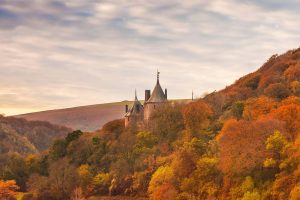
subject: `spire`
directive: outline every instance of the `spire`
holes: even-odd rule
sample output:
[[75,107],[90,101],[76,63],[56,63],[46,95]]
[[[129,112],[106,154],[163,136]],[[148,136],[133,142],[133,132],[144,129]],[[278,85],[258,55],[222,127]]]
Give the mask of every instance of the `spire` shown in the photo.
[[192,102],[194,99],[194,93],[192,89]]
[[135,88],[135,100],[138,100],[137,96],[137,92]]
[[157,68],[157,83],[159,83],[159,75],[160,73]]

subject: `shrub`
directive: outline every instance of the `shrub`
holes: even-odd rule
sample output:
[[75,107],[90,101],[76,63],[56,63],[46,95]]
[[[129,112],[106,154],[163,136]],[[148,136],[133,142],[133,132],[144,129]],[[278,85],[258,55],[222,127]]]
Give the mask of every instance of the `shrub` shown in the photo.
[[282,99],[288,97],[290,93],[288,89],[284,84],[280,83],[274,83],[276,84],[272,84],[267,87],[264,91],[264,92],[267,96],[279,99]]

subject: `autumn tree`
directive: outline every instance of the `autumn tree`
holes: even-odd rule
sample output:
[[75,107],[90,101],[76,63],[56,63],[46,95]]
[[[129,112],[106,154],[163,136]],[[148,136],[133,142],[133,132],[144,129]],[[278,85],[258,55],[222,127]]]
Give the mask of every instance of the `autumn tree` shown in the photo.
[[234,117],[239,120],[240,119],[242,118],[244,110],[245,104],[245,102],[243,101],[238,101],[234,103],[233,104],[231,108],[231,111]]
[[159,138],[161,142],[167,142],[169,143],[175,140],[179,133],[184,129],[183,118],[181,111],[183,105],[178,103],[166,103],[155,110],[155,111],[151,117],[151,119],[148,124],[149,130],[155,134]]
[[0,199],[7,200],[11,198],[17,197],[15,196],[19,193],[17,192],[19,189],[19,185],[18,187],[15,180],[10,180],[4,181],[6,180],[0,180]]
[[203,101],[197,101],[190,103],[183,108],[183,115],[185,127],[193,133],[196,133],[204,129],[207,129],[210,123],[211,117],[213,116],[213,112],[211,107],[206,103]]
[[219,145],[220,153],[220,159],[219,166],[222,172],[226,174],[237,174],[244,173],[246,174],[258,166],[262,166],[262,164],[266,157],[268,153],[265,147],[265,142],[270,135],[276,130],[284,131],[284,125],[281,121],[264,119],[265,120],[251,121],[247,121],[239,120],[241,121],[231,120],[227,121],[224,126],[217,139]]
[[285,69],[284,76],[287,80],[291,82],[293,81],[300,80],[300,63],[298,62],[297,64],[290,67],[286,70]]
[[78,169],[79,180],[81,187],[84,191],[88,188],[87,187],[91,181],[92,179],[92,175],[89,169],[89,166],[86,164],[82,164],[84,165],[80,165],[80,167]]
[[286,128],[289,134],[288,136],[290,140],[295,141],[296,138],[300,131],[300,105],[291,104],[289,105],[284,105],[280,107],[275,110],[274,109],[270,115],[270,117],[271,117],[285,122]]
[[181,183],[180,189],[185,193],[189,194],[192,199],[197,199],[195,198],[199,197],[203,199],[215,198],[220,188],[221,178],[221,174],[218,169],[217,167],[218,161],[218,159],[214,157],[202,157],[197,161],[196,170],[194,170],[190,176],[184,179]]
[[162,166],[158,168],[152,176],[151,180],[149,184],[148,191],[150,195],[151,196],[155,194],[157,195],[157,192],[161,190],[163,185],[172,185],[174,182],[174,172],[172,168],[168,166]]
[[280,83],[276,83],[269,85],[264,91],[265,94],[270,97],[279,99],[283,99],[289,96],[290,93],[288,89],[284,84]]
[[262,96],[258,98],[254,98],[248,99],[245,103],[245,105],[243,114],[243,118],[247,120],[255,120],[259,118],[260,116],[268,114],[271,110],[275,108],[277,104],[276,103],[274,100],[265,96]]
[[176,199],[177,193],[177,191],[173,185],[167,183],[160,186],[154,191],[151,197],[152,200],[172,200]]
[[294,81],[290,83],[290,86],[292,91],[294,95],[299,97],[300,95],[300,81]]

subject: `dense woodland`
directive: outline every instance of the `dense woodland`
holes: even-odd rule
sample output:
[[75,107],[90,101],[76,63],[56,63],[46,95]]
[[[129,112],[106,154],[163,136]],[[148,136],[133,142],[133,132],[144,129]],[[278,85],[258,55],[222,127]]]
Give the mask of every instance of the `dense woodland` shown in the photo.
[[142,127],[133,125],[125,129],[123,120],[117,120],[107,123],[99,132],[85,133],[78,131],[71,132],[63,139],[56,140],[48,150],[40,154],[28,154],[24,156],[12,154],[6,154],[2,160],[0,179],[0,197],[8,199],[18,195],[18,191],[24,192],[23,199],[53,200],[72,199],[84,199],[93,196],[102,196],[115,195],[139,197],[148,197],[154,200],[194,200],[198,199],[251,200],[293,200],[300,199],[300,53],[300,49],[296,49],[279,56],[274,55],[257,71],[238,80],[232,85],[221,91],[212,93],[203,98],[187,104],[173,103],[167,104],[156,111],[149,123]]

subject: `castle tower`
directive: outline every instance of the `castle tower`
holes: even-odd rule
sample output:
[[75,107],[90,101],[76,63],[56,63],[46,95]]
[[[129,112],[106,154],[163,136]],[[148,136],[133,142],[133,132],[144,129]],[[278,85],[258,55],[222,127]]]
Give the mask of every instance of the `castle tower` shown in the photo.
[[133,105],[130,109],[128,109],[128,105],[125,106],[125,113],[126,111],[125,118],[125,127],[126,127],[133,123],[136,123],[143,120],[144,113],[144,109],[142,104],[140,102],[137,97],[136,90],[135,93],[135,99]]
[[144,111],[144,119],[145,121],[149,120],[154,111],[160,106],[167,102],[167,90],[166,88],[164,93],[163,90],[160,84],[159,80],[159,76],[160,72],[157,71],[157,81],[151,96],[150,95],[150,90],[145,90],[145,94]]

